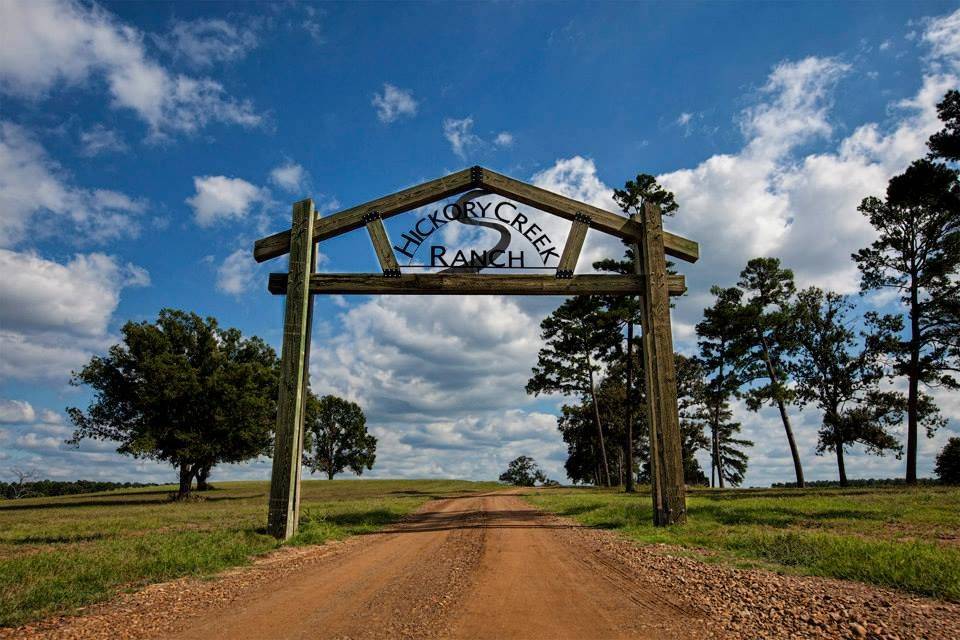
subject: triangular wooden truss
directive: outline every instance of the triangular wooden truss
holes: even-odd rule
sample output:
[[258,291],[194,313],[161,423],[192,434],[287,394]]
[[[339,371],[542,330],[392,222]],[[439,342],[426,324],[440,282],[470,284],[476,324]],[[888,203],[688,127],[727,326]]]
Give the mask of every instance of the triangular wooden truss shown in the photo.
[[[666,255],[694,263],[700,255],[697,243],[663,230],[659,207],[645,202],[641,213],[626,217],[589,205],[477,166],[388,195],[325,217],[318,217],[310,199],[294,204],[292,229],[256,241],[253,254],[258,263],[289,253],[289,273],[270,274],[269,291],[286,296],[281,364],[281,379],[267,530],[280,538],[290,538],[297,530],[313,294],[444,294],[563,295],[596,294],[636,296],[640,300],[649,428],[655,524],[682,523],[686,517],[685,498],[668,296],[685,292],[683,276],[666,273]],[[559,260],[556,275],[460,273],[402,274],[382,220],[478,188],[572,221],[572,225]],[[377,274],[317,274],[314,244],[366,226],[382,270]],[[573,275],[588,228],[623,239],[634,247],[636,273],[631,275]]]

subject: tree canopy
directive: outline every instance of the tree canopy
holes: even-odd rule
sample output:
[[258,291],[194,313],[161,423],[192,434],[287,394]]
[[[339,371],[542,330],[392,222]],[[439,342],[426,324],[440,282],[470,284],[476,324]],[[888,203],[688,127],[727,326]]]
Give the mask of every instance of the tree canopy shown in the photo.
[[377,438],[367,431],[364,413],[358,404],[330,395],[318,398],[312,393],[308,395],[306,418],[306,440],[302,462],[313,472],[322,471],[330,480],[348,468],[359,477],[365,469],[372,469],[376,459]]
[[95,397],[85,412],[72,406],[66,410],[76,429],[70,442],[76,444],[86,438],[116,442],[118,453],[167,462],[179,469],[179,497],[188,496],[193,479],[216,464],[238,462],[270,452],[276,411],[279,365],[275,351],[258,337],[243,338],[239,329],[222,329],[215,319],[179,310],[162,309],[154,322],[128,322],[121,328],[122,342],[111,347],[105,356],[95,356],[79,371],[73,373],[71,384],[90,386]]
[[[917,160],[902,174],[891,178],[884,201],[873,196],[864,199],[859,209],[878,233],[876,241],[851,256],[861,271],[861,291],[890,290],[898,293],[906,314],[906,331],[901,339],[889,341],[887,352],[893,363],[894,375],[906,376],[908,384],[907,483],[916,483],[917,441],[923,404],[933,407],[923,396],[918,385],[960,388],[954,374],[960,367],[960,281],[957,276],[960,259],[960,185],[956,171],[948,166],[925,160]],[[927,411],[928,433],[940,423]],[[898,328],[894,318],[883,321],[893,328]]]
[[516,486],[532,487],[538,482],[542,484],[548,482],[546,475],[532,457],[521,455],[510,462],[506,471],[499,476],[499,480]]

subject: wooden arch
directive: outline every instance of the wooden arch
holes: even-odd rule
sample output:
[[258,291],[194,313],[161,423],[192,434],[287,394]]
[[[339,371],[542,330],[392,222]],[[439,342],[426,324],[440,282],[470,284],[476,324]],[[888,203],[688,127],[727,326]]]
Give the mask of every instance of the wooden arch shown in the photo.
[[[666,272],[666,254],[691,263],[699,258],[698,243],[663,230],[660,208],[645,202],[641,214],[625,217],[476,166],[319,218],[310,199],[294,203],[291,229],[255,241],[253,258],[259,262],[290,253],[288,273],[270,273],[269,291],[286,296],[277,423],[268,515],[268,532],[284,540],[296,534],[300,509],[300,486],[310,343],[314,294],[525,295],[630,295],[641,299],[642,339],[651,441],[651,475],[655,525],[682,523],[686,518],[685,494],[669,304],[669,296],[685,292],[684,277]],[[403,274],[383,224],[384,219],[478,188],[572,221],[555,275],[458,273]],[[316,243],[365,226],[382,269],[378,274],[316,273]],[[592,228],[633,244],[637,272],[632,275],[573,275],[587,231]]]

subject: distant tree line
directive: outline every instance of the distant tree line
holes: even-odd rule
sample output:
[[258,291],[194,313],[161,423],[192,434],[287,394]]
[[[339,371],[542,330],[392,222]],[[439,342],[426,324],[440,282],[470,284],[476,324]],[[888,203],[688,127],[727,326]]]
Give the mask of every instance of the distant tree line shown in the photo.
[[[712,287],[713,302],[696,326],[698,352],[693,357],[676,356],[680,424],[687,483],[737,487],[744,479],[753,443],[740,437],[741,425],[733,419],[733,401],[742,400],[751,412],[767,406],[776,407],[799,487],[806,485],[791,416],[792,409],[809,405],[821,413],[817,453],[836,456],[839,485],[848,486],[844,455],[851,447],[862,446],[869,454],[907,456],[904,483],[917,484],[917,439],[920,428],[930,437],[946,423],[928,391],[937,387],[957,390],[960,362],[960,186],[956,164],[960,159],[960,92],[949,91],[937,108],[945,127],[929,140],[930,154],[891,179],[884,198],[865,197],[858,209],[876,231],[876,241],[851,256],[861,275],[861,295],[891,292],[898,303],[889,314],[872,309],[859,317],[852,297],[814,287],[797,290],[793,272],[775,256],[749,259],[735,285]],[[648,452],[641,342],[635,335],[640,310],[634,299],[580,296],[568,299],[540,324],[545,345],[526,387],[529,394],[561,394],[575,401],[563,405],[557,424],[568,449],[566,472],[573,481],[628,488],[646,479]],[[637,212],[644,201],[656,202],[668,216],[679,209],[674,197],[648,175],[638,175],[614,195],[625,214]],[[622,261],[605,260],[593,264],[599,270],[635,274],[633,252],[629,246]],[[706,450],[711,466],[709,479],[693,454]],[[906,420],[905,448],[894,432]]]
[[[849,479],[845,485],[841,485],[839,481],[835,480],[828,480],[806,481],[806,488],[832,488],[836,487],[859,488],[888,487],[898,487],[907,486],[906,478],[878,478],[858,479]],[[917,483],[918,486],[936,486],[944,483],[941,480],[930,478],[918,478]],[[772,483],[770,488],[794,488],[798,485],[792,482],[785,482],[781,483]]]
[[92,493],[121,489],[157,486],[152,483],[118,482],[95,481],[85,480],[71,481],[37,480],[39,481],[13,482],[0,482],[0,499],[16,499],[32,497],[48,497]]

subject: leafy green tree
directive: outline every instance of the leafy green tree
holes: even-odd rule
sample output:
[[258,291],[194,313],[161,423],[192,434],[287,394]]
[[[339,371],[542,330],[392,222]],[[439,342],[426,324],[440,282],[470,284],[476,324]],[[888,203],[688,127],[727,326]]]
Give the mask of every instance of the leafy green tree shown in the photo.
[[706,411],[706,419],[711,432],[711,487],[715,479],[722,489],[727,478],[737,478],[739,466],[744,467],[739,473],[741,480],[747,456],[737,448],[742,444],[732,436],[739,430],[739,424],[729,422],[732,415],[729,406],[730,399],[736,396],[745,382],[745,374],[749,361],[741,338],[748,327],[744,327],[743,292],[738,287],[724,288],[713,286],[710,291],[716,298],[714,305],[704,310],[703,320],[695,326],[698,337],[699,360],[707,377],[703,390],[703,401]]
[[545,343],[538,355],[538,361],[526,386],[527,393],[535,395],[546,393],[559,393],[567,395],[579,395],[590,400],[605,482],[610,487],[611,480],[597,391],[597,379],[602,369],[602,362],[608,359],[619,343],[620,339],[617,319],[605,310],[599,298],[588,296],[578,296],[568,299],[541,323],[541,336]]
[[779,258],[752,258],[741,272],[738,284],[748,297],[743,307],[745,325],[750,329],[743,334],[750,363],[746,370],[748,379],[765,380],[765,384],[751,388],[745,395],[747,407],[752,411],[757,411],[768,402],[777,406],[785,432],[793,461],[797,486],[802,488],[804,484],[803,470],[789,415],[786,406],[793,401],[793,393],[789,386],[784,358],[793,348],[788,339],[788,330],[792,323],[791,312],[791,300],[795,292],[793,271],[781,267]]
[[792,335],[798,347],[791,368],[800,404],[814,403],[823,413],[817,449],[818,456],[832,450],[836,455],[841,486],[847,486],[844,458],[844,448],[860,443],[871,453],[882,455],[888,451],[900,452],[901,448],[889,431],[902,419],[904,401],[900,394],[880,391],[878,385],[885,375],[881,353],[889,339],[889,328],[872,321],[873,333],[866,336],[862,347],[858,346],[855,319],[850,315],[854,307],[847,297],[812,287],[798,293],[793,315]]
[[936,461],[935,472],[941,483],[946,484],[955,485],[960,484],[960,437],[952,437],[937,456]]
[[942,130],[932,135],[928,142],[930,151],[929,158],[934,159],[942,159],[947,161],[956,162],[960,161],[960,91],[950,90],[937,106],[939,118],[945,125]]
[[330,480],[348,468],[359,477],[365,469],[372,469],[375,462],[377,438],[367,432],[365,416],[359,404],[331,395],[325,395],[319,399],[312,392],[308,396],[306,416],[306,439],[302,463],[314,473],[321,470]]
[[271,451],[280,365],[273,349],[256,336],[245,340],[238,329],[221,329],[216,320],[177,310],[162,309],[155,322],[127,322],[121,330],[123,341],[111,347],[105,356],[95,356],[78,372],[73,373],[71,384],[91,386],[95,397],[85,412],[73,407],[66,409],[76,429],[70,443],[76,445],[85,438],[118,442],[118,453],[168,462],[179,470],[179,498],[188,497],[194,477],[217,464],[239,462]]
[[518,457],[509,463],[507,471],[499,476],[499,480],[516,486],[532,487],[538,482],[542,484],[549,482],[546,475],[540,468],[533,458],[523,455]]
[[[957,172],[950,167],[925,160],[915,161],[903,174],[891,178],[884,201],[874,197],[865,198],[859,208],[879,234],[874,243],[852,255],[861,273],[861,291],[890,290],[898,292],[908,320],[908,328],[903,339],[890,342],[888,354],[894,364],[894,374],[906,377],[908,382],[906,482],[910,484],[916,483],[917,441],[923,402],[920,385],[960,388],[954,374],[960,367],[960,280],[957,276],[960,263],[960,189]],[[940,421],[928,412],[927,430],[929,437]]]

